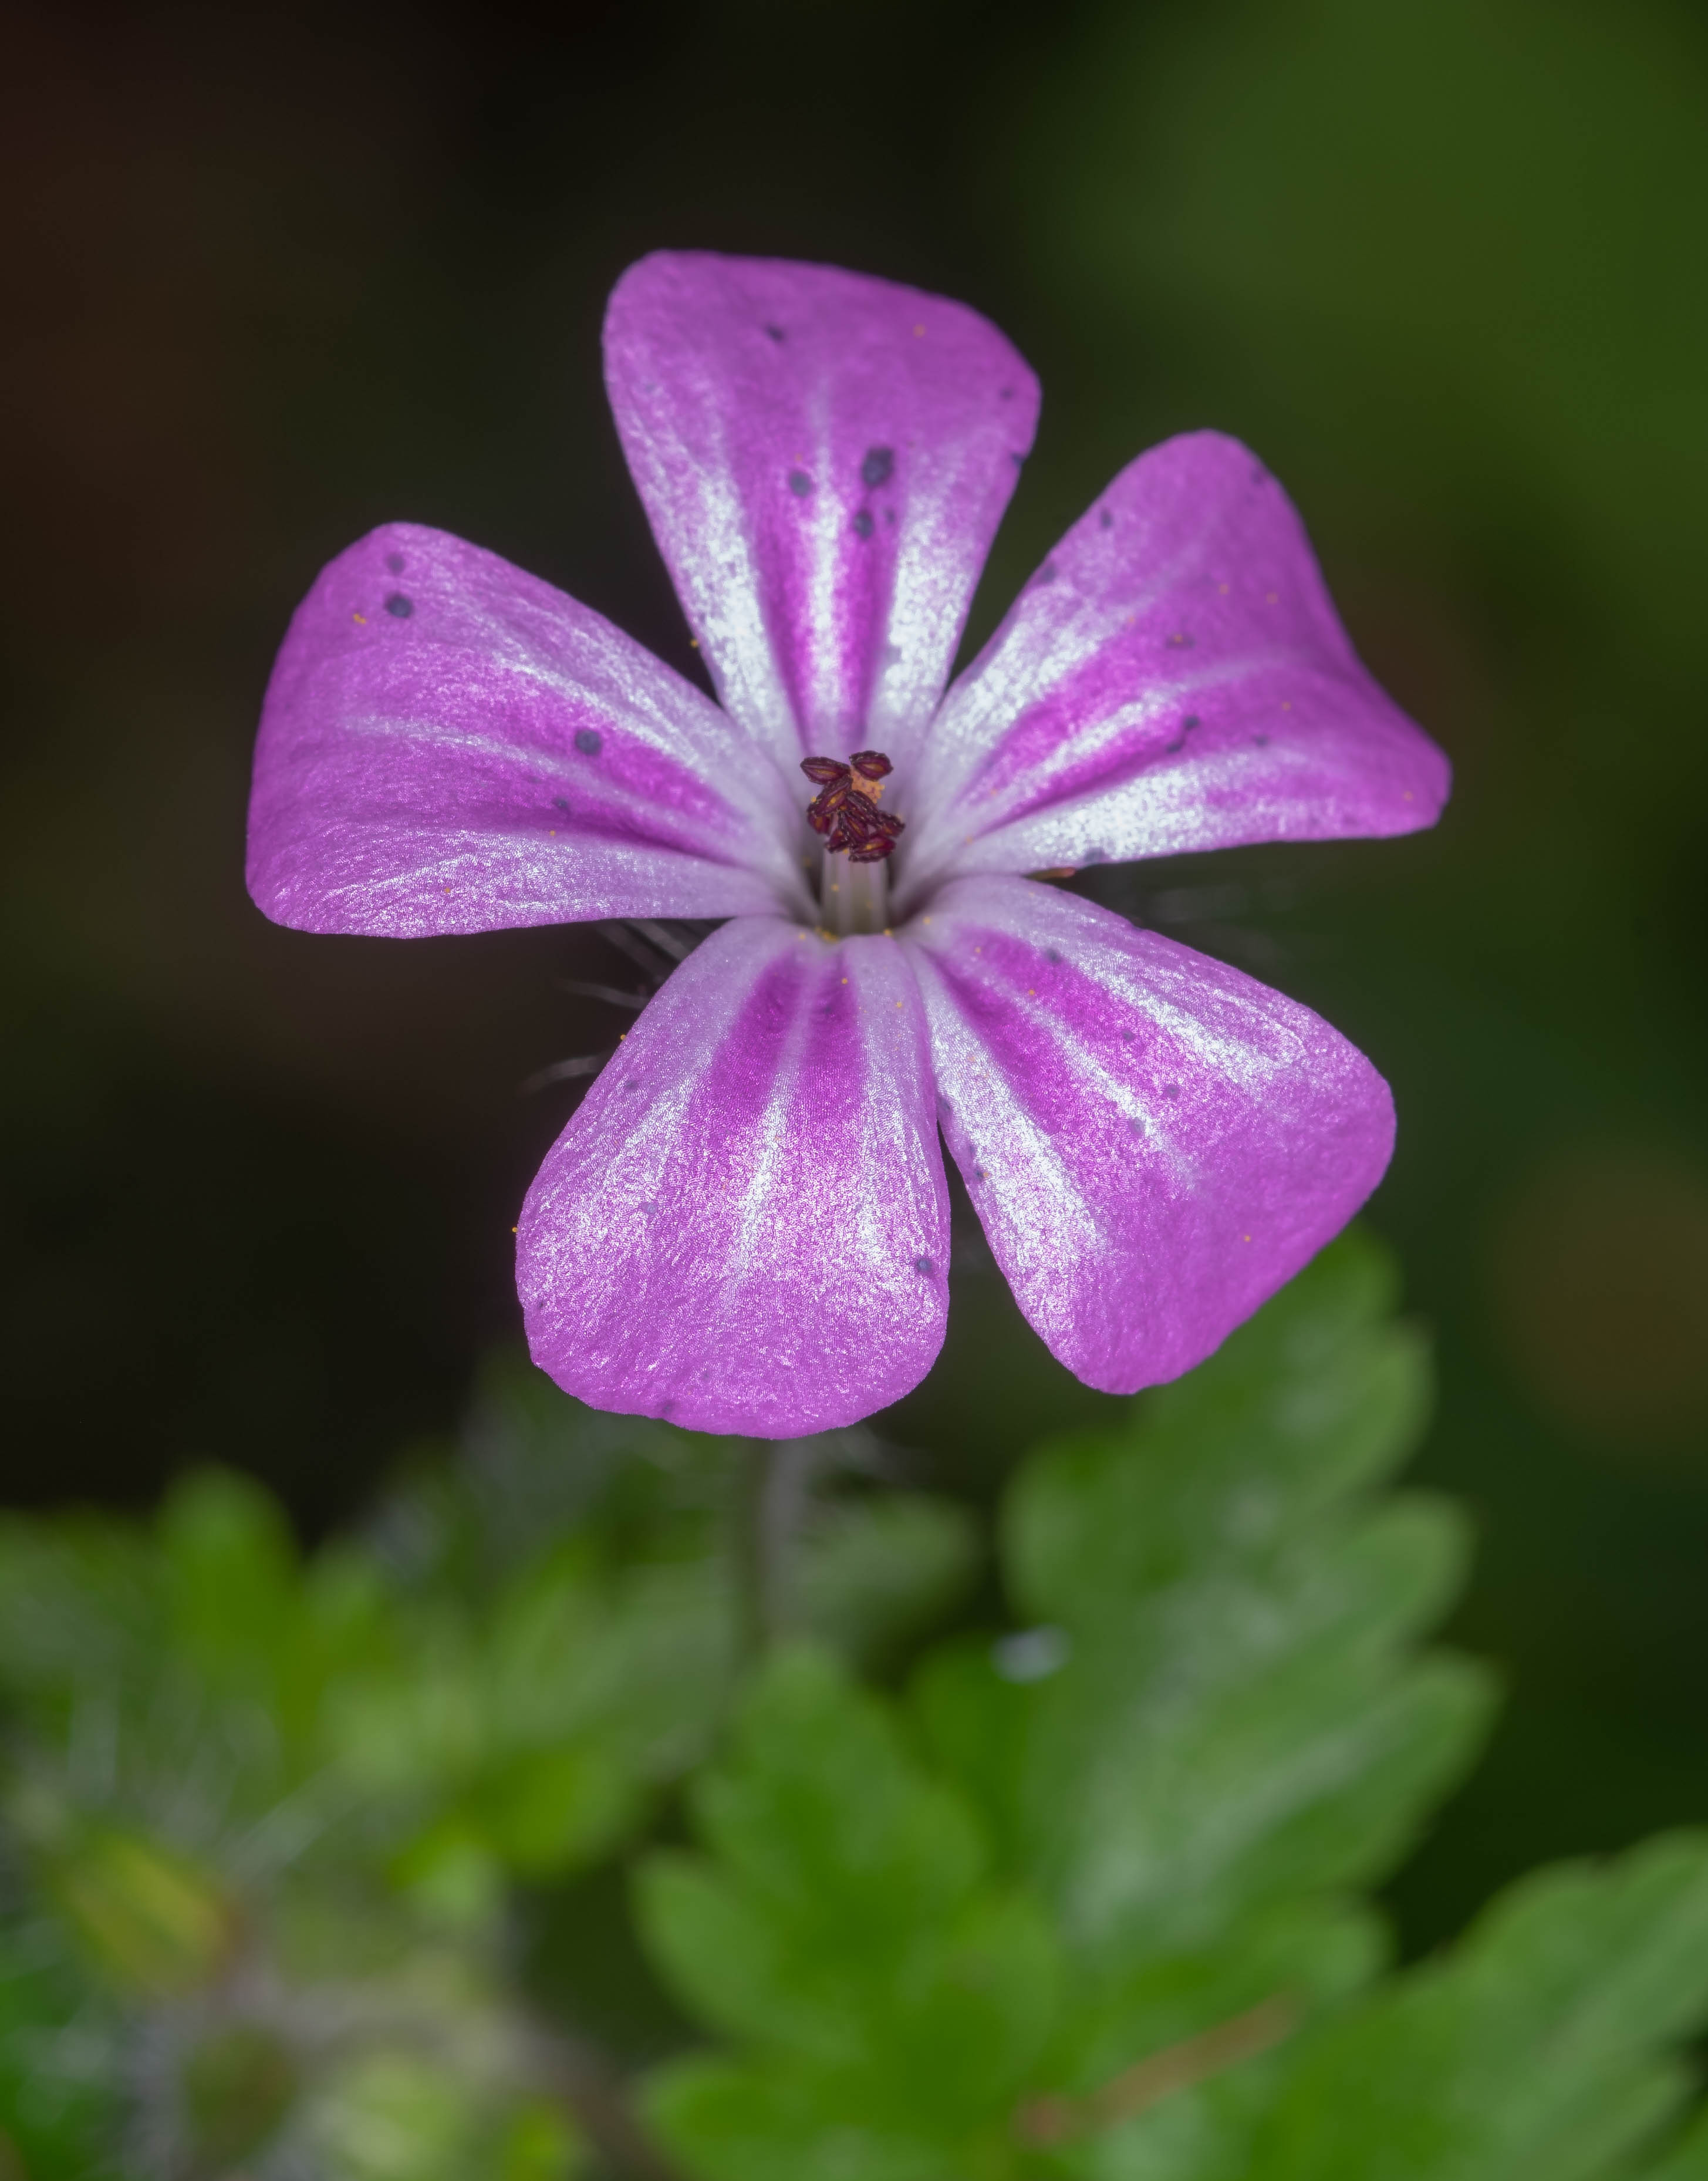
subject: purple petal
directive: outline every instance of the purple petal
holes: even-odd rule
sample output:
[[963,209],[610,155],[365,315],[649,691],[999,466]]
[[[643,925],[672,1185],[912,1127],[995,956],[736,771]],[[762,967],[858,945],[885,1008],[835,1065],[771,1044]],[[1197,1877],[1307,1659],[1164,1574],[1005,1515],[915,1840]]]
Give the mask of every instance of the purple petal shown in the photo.
[[409,936],[620,915],[718,916],[770,908],[794,897],[802,882],[786,846],[797,825],[771,770],[714,704],[592,611],[495,556],[438,531],[399,523],[373,531],[324,569],[293,620],[268,687],[256,754],[250,817],[249,890],[267,915],[300,930]]
[[607,382],[620,433],[659,544],[727,707],[791,768],[801,756],[874,745],[900,761],[937,704],[984,557],[1034,432],[1039,391],[1030,370],[997,329],[964,305],[826,266],[664,252],[631,267],[612,295],[605,329]]
[[690,1427],[782,1438],[850,1423],[898,1398],[922,1378],[939,1350],[945,1326],[947,1211],[923,1012],[905,950],[887,936],[831,942],[776,918],[727,924],[675,970],[590,1090],[531,1187],[519,1227],[518,1278],[532,1356],[562,1386],[599,1408],[663,1416]]
[[1199,1361],[1338,1231],[1381,1179],[1392,1148],[1394,1122],[1389,1090],[1368,1062],[1320,1017],[1246,976],[1072,896],[1022,880],[983,876],[954,881],[906,934],[927,1006],[944,1134],[1019,1305],[1058,1358],[1088,1384],[1118,1394],[1172,1378]]
[[950,692],[923,752],[907,870],[913,894],[944,869],[1023,871],[1264,841],[1396,834],[1432,824],[1449,792],[1449,767],[1441,752],[1388,699],[1358,662],[1333,610],[1298,517],[1278,484],[1245,448],[1219,433],[1200,433],[1171,439],[1131,464],[1044,562],[983,653]]

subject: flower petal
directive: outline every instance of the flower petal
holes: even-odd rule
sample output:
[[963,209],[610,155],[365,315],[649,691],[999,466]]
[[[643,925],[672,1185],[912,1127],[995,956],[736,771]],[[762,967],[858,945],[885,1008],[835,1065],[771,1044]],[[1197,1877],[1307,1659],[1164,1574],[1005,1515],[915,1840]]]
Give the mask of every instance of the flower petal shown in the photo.
[[953,882],[906,933],[930,1023],[943,1132],[1019,1305],[1058,1358],[1088,1384],[1117,1394],[1173,1378],[1200,1361],[1336,1233],[1382,1178],[1395,1127],[1388,1087],[1362,1056],[1317,1015],[1237,972],[1070,895],[1021,880],[980,876]]
[[519,1227],[518,1278],[532,1356],[562,1386],[600,1408],[664,1416],[690,1427],[782,1438],[846,1424],[900,1397],[923,1377],[940,1348],[946,1311],[947,1206],[920,998],[903,948],[884,936],[832,943],[777,918],[739,919],[713,935],[674,973],[587,1094],[531,1187]]
[[926,742],[905,871],[912,895],[946,869],[1026,871],[1271,840],[1397,834],[1432,824],[1448,794],[1450,770],[1443,754],[1391,702],[1359,664],[1335,614],[1298,516],[1276,482],[1240,443],[1208,431],[1171,439],[1129,466],[1045,561],[983,653],[950,691]]
[[717,916],[777,907],[802,887],[788,848],[795,815],[732,724],[701,693],[590,610],[493,555],[435,530],[397,523],[373,531],[324,569],[293,620],[269,685],[256,754],[250,816],[249,890],[267,915],[300,930],[410,936],[619,915]]
[[939,698],[983,562],[1035,429],[1039,389],[1028,367],[996,329],[962,304],[822,265],[664,252],[631,266],[613,292],[605,327],[607,383],[619,430],[659,545],[726,706],[791,770],[802,755],[877,746],[901,763]]

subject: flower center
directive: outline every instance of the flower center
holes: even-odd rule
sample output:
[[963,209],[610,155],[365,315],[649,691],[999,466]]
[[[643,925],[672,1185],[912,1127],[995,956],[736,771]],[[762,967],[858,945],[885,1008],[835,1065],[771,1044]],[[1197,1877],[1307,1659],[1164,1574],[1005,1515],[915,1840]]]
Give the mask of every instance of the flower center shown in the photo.
[[880,751],[856,752],[846,763],[823,756],[802,760],[802,770],[819,789],[805,812],[809,824],[825,842],[825,860],[820,893],[827,927],[839,934],[883,930],[888,897],[884,865],[894,851],[906,821],[879,807],[884,778],[893,770],[891,761]]
[[893,770],[891,762],[882,752],[865,751],[856,753],[847,763],[816,756],[802,761],[802,770],[820,789],[806,810],[808,822],[825,840],[827,854],[846,853],[851,864],[881,863],[891,854],[906,821],[879,807],[884,779]]

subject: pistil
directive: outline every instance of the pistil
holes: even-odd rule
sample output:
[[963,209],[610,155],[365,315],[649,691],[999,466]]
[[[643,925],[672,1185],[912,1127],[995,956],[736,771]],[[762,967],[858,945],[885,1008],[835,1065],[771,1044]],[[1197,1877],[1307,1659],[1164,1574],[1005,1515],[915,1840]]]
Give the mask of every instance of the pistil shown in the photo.
[[894,770],[888,757],[879,751],[861,751],[845,762],[817,756],[802,761],[802,769],[820,790],[807,808],[807,822],[826,841],[821,897],[825,928],[839,936],[883,930],[887,918],[887,863],[906,821],[879,807],[884,780]]

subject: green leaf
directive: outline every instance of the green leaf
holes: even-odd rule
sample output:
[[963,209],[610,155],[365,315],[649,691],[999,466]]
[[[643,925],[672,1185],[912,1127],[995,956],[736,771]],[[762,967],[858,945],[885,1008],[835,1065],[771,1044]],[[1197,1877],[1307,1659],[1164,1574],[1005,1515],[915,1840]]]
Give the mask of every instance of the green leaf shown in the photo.
[[[1500,1898],[1458,1948],[1379,1992],[1309,2045],[1256,2141],[1252,2181],[1584,2181],[1615,2172],[1679,2106],[1690,2079],[1676,2048],[1708,2018],[1708,1836],[1676,1836],[1655,1841],[1608,1867],[1564,1866],[1529,1878]],[[1685,2174],[1700,2149],[1680,2152]]]
[[1641,2181],[1708,2181],[1708,2113],[1702,2113],[1657,2167],[1645,2167]]
[[919,1679],[919,1711],[933,1744],[983,1803],[1013,1867],[1043,1888],[1077,1952],[1111,1965],[1212,1942],[1247,1913],[1288,1898],[1369,1880],[1392,1863],[1428,1805],[1463,1766],[1488,1715],[1485,1677],[1461,1661],[1410,1658],[1413,1635],[1441,1610],[1460,1580],[1466,1538],[1452,1510],[1419,1499],[1370,1505],[1364,1489],[1410,1450],[1424,1407],[1424,1362],[1413,1334],[1386,1322],[1389,1274],[1369,1245],[1354,1239],[1329,1251],[1190,1378],[1136,1405],[1124,1435],[1082,1434],[1045,1449],[1019,1473],[1004,1519],[1005,1560],[1018,1603],[1050,1633],[1034,1665],[1011,1640],[980,1656],[965,1646],[934,1661]]
[[653,2079],[647,2110],[653,2126],[693,2173],[713,2177],[713,2181],[980,2181],[986,2165],[968,2163],[964,2147],[952,2154],[935,2138],[885,2127],[862,2102],[861,2085],[799,2068],[752,2066],[706,2058],[683,2061]]
[[118,2114],[118,2073],[106,2022],[91,2007],[90,1995],[62,1963],[51,1958],[35,1934],[15,1926],[0,1930],[0,2181],[118,2181],[105,2155]]
[[935,2172],[933,2160],[1006,2123],[1052,2022],[1057,1980],[1054,1947],[1037,1912],[1024,1897],[989,1882],[984,1843],[960,1799],[926,1777],[902,1745],[888,1707],[856,1690],[828,1654],[800,1647],[773,1659],[743,1706],[729,1759],[699,1783],[693,1801],[708,1856],[655,1856],[642,1870],[642,1926],[665,1973],[691,2007],[750,2049],[745,2064],[667,2070],[654,2088],[653,2108],[668,2136],[706,2173],[734,2174],[752,2154],[752,2114],[796,2115],[805,2134],[789,2134],[790,2155],[819,2172],[849,2129],[888,2144],[873,2172]]
[[1467,1540],[1452,1510],[1421,1499],[1371,1500],[1371,1488],[1413,1446],[1425,1407],[1426,1365],[1414,1333],[1391,1322],[1392,1275],[1375,1246],[1355,1235],[1335,1245],[1188,1378],[1134,1404],[1125,1432],[1079,1434],[1043,1449],[1017,1474],[1004,1516],[1004,1558],[1013,1596],[1036,1626],[994,1646],[954,1645],[928,1662],[916,1681],[916,1709],[929,1746],[981,1808],[1008,1868],[1047,1901],[1076,1965],[1074,2024],[1057,2049],[1063,2087],[1085,2094],[1121,2065],[1214,2026],[1237,1990],[1256,2003],[1248,1967],[1264,1953],[1254,1934],[1282,1915],[1299,1957],[1278,1980],[1299,1993],[1333,1994],[1377,1966],[1381,1947],[1336,1897],[1389,1869],[1479,1739],[1490,1707],[1486,1677],[1463,1660],[1413,1656],[1414,1640],[1458,1585]]
[[492,1899],[505,1870],[538,1878],[581,1867],[607,1851],[638,1816],[653,1792],[701,1754],[716,1724],[730,1670],[732,1634],[728,1599],[714,1566],[702,1561],[607,1572],[582,1543],[573,1540],[500,1582],[482,1601],[430,1591],[400,1605],[401,1641],[368,1671],[347,1674],[328,1703],[327,1749],[350,1781],[415,1814],[411,1839],[396,1868],[425,1897],[472,1912]]

